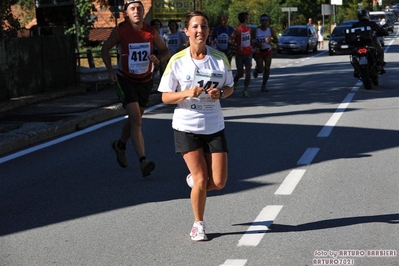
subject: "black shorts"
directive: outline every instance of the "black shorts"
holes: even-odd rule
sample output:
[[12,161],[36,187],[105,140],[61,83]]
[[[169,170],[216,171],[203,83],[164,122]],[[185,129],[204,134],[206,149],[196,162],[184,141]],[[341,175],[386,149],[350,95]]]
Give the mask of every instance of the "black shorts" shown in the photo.
[[145,108],[149,100],[150,95],[153,88],[153,80],[148,81],[144,82],[134,82],[128,78],[120,75],[118,75],[118,79],[122,92],[117,89],[117,93],[120,100],[124,108],[128,104],[134,102],[138,102],[139,106]]
[[222,130],[213,134],[206,135],[200,134],[196,134],[174,130],[175,148],[175,152],[179,153],[197,150],[198,149],[203,148],[204,152],[207,153],[228,152],[226,139],[224,130]]

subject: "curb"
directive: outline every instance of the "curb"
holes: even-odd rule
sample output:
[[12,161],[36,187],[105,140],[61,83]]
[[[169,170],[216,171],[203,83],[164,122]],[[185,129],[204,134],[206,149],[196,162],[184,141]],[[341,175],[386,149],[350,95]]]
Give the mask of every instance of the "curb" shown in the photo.
[[0,104],[0,114],[2,114],[17,108],[53,99],[60,98],[65,96],[74,95],[81,93],[85,93],[88,89],[81,87],[77,87],[73,88],[69,88],[64,90],[52,92],[50,93],[43,93],[26,96],[22,96],[17,98],[12,98],[8,100],[1,103]]
[[[62,120],[50,123],[44,122],[30,123],[22,125],[21,127],[9,133],[7,137],[0,140],[0,156],[2,156],[39,143],[74,132],[117,117],[123,116],[127,113],[120,103],[117,103],[112,105],[90,110],[79,114],[75,117]],[[152,93],[150,97],[147,107],[155,105],[161,102],[161,93]],[[44,100],[44,97],[26,97],[30,100],[25,101],[19,105],[21,106],[26,105],[26,101],[31,101],[33,103]],[[61,97],[67,95],[62,93],[57,97]]]

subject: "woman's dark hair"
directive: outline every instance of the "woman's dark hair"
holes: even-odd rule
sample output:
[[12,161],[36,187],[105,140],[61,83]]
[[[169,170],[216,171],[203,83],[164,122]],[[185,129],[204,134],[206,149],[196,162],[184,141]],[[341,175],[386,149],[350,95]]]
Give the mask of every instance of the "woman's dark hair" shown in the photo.
[[240,23],[244,23],[246,19],[247,19],[249,15],[248,12],[242,12],[238,14],[238,19]]
[[189,29],[189,25],[191,18],[192,18],[196,16],[201,16],[205,18],[207,21],[209,25],[209,18],[204,12],[197,10],[193,10],[195,11],[192,11],[188,13],[187,13],[185,21],[185,28]]
[[[201,16],[205,18],[209,26],[209,18],[204,12],[197,10],[195,10],[188,13],[187,13],[185,21],[185,28],[187,29],[189,28],[189,24],[191,19],[196,16]],[[186,47],[190,46],[190,43],[188,39],[186,45]]]
[[153,26],[156,24],[154,23],[159,23],[161,28],[163,27],[161,26],[163,26],[161,21],[158,19],[153,19],[152,21],[151,19],[150,25]]

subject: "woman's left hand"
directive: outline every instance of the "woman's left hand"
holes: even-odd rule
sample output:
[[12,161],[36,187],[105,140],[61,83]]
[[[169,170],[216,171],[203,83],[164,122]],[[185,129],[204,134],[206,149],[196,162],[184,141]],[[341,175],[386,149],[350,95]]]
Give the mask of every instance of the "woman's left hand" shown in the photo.
[[211,88],[207,90],[207,92],[211,98],[211,99],[216,100],[220,99],[220,90],[216,88]]

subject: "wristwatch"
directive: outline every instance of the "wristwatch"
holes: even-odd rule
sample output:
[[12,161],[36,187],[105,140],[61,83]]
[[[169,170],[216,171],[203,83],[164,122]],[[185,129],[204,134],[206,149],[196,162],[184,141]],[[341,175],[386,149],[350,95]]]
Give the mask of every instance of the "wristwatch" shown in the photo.
[[224,90],[222,89],[220,89],[220,94],[219,98],[223,98],[225,94]]

